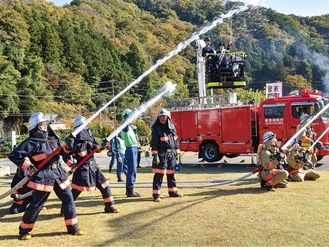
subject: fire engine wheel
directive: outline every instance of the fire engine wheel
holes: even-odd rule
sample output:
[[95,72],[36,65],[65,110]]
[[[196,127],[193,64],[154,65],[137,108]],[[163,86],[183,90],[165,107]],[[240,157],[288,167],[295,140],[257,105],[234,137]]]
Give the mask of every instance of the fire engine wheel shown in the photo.
[[317,161],[319,161],[323,159],[323,156],[317,156]]
[[207,143],[204,148],[204,159],[208,162],[215,162],[220,160],[221,158],[222,160],[223,155],[219,153],[219,149],[217,145],[213,143]]

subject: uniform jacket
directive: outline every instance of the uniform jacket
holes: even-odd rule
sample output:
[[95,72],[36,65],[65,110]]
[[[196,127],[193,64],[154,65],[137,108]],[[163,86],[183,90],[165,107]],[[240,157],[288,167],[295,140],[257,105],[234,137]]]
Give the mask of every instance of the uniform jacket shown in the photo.
[[68,176],[65,170],[60,166],[59,155],[67,152],[65,148],[61,149],[60,154],[57,154],[45,164],[42,168],[38,167],[55,149],[61,145],[59,137],[49,127],[47,132],[40,131],[37,126],[32,130],[30,132],[30,137],[25,140],[14,149],[9,155],[9,159],[19,167],[27,171],[31,163],[40,170],[33,175],[27,186],[32,189],[43,191],[52,191],[56,181],[63,190],[70,185],[70,180],[69,182]]

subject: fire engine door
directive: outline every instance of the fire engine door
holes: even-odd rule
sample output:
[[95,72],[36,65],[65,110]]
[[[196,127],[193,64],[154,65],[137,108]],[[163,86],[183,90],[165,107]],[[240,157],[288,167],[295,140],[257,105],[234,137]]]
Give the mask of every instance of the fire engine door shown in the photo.
[[276,135],[278,140],[281,139],[286,139],[287,135],[287,128],[286,130],[287,122],[287,118],[285,112],[285,105],[283,104],[266,104],[268,105],[264,105],[264,117],[262,125],[261,123],[262,133],[269,131],[273,131]]

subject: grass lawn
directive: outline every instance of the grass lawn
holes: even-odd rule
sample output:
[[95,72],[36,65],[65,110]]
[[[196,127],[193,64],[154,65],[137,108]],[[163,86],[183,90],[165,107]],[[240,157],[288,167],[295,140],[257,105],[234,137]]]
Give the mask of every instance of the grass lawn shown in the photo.
[[[100,192],[82,193],[76,202],[79,226],[85,233],[82,237],[67,235],[64,222],[60,215],[60,202],[53,192],[46,203],[48,209],[41,211],[32,233],[33,238],[28,241],[22,241],[18,239],[18,228],[22,215],[8,215],[8,206],[0,208],[0,246],[329,246],[328,228],[329,224],[329,172],[322,172],[319,180],[300,183],[290,183],[288,188],[270,192],[261,189],[257,180],[240,181],[222,186],[206,188],[183,188],[178,190],[185,195],[181,198],[169,198],[165,188],[162,189],[162,201],[158,203],[153,202],[151,184],[144,184],[144,188],[135,189],[142,194],[142,198],[126,198],[124,188],[112,188],[112,193],[116,202],[115,206],[122,211],[118,214],[105,214]],[[220,173],[220,169],[184,169],[175,176],[179,186],[179,181],[188,180],[207,180],[232,179],[245,175],[234,173]],[[137,181],[151,181],[153,176],[149,168],[139,168],[137,177]],[[116,174],[103,172],[112,182],[116,181]],[[8,187],[0,187],[0,195],[8,190]],[[7,181],[12,181],[10,176]],[[6,198],[1,203],[10,199]],[[195,183],[189,185],[199,185]]]

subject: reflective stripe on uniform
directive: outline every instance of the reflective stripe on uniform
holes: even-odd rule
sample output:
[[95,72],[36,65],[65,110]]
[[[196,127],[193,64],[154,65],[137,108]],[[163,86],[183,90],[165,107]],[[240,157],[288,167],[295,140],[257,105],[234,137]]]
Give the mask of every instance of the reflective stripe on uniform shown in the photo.
[[167,169],[166,174],[174,174],[176,172],[173,170],[168,170]]
[[160,188],[159,190],[155,189],[153,189],[153,193],[151,194],[156,195],[160,195]]
[[40,191],[50,192],[53,191],[53,187],[52,185],[48,185],[32,182],[34,181],[30,181],[27,186],[32,189]]
[[33,160],[38,161],[46,159],[47,156],[46,153],[43,153],[39,154],[32,156]]
[[65,219],[65,225],[68,226],[77,224],[78,222],[77,218],[72,218],[70,219]]
[[152,172],[154,173],[161,174],[166,174],[166,170],[162,169],[154,168],[152,168]]
[[271,179],[276,175],[278,175],[276,174],[280,171],[278,170],[274,170],[273,172],[268,175],[268,176],[263,178],[263,180],[264,180],[272,186],[274,186],[274,184],[272,180]]
[[77,154],[81,157],[85,157],[87,155],[87,151],[85,150],[80,152]]
[[108,203],[113,202],[113,197],[111,196],[112,197],[103,198],[104,203]]
[[73,161],[72,160],[68,160],[66,163],[70,168],[73,163]]
[[96,186],[90,186],[92,187],[85,186],[81,186],[74,184],[71,185],[72,189],[74,189],[80,191],[94,191],[96,190]]
[[276,167],[275,166],[271,160],[268,165],[268,169],[272,169]]
[[160,137],[160,139],[163,143],[164,142],[169,140],[169,137],[167,136],[162,136],[164,137]]
[[71,183],[69,179],[67,179],[67,180],[63,182],[59,185],[61,188],[62,190],[63,188],[63,190],[69,186],[70,186]]
[[109,186],[109,182],[107,181],[106,181],[102,184],[101,185],[103,189],[104,189]]
[[27,158],[26,157],[21,167],[22,169],[27,170],[28,170],[29,166],[31,165],[31,161]]
[[177,192],[177,187],[168,187],[168,192]]
[[21,221],[20,227],[24,229],[33,229],[35,223],[29,223],[31,224],[26,223],[23,221]]

